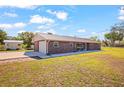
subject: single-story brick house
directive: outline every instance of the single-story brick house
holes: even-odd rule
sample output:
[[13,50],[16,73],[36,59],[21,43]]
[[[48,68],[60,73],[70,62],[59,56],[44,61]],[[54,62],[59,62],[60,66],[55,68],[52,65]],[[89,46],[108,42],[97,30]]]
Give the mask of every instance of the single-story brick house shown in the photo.
[[101,49],[101,45],[100,43],[89,39],[83,38],[74,37],[68,36],[63,36],[52,34],[48,33],[50,34],[44,33],[36,33],[33,39],[34,45],[34,51],[36,51],[40,52],[44,54],[50,54],[65,53],[69,52],[82,51],[95,50],[99,50]]
[[12,50],[21,49],[21,44],[24,42],[20,40],[4,40],[5,49],[7,50],[8,49]]

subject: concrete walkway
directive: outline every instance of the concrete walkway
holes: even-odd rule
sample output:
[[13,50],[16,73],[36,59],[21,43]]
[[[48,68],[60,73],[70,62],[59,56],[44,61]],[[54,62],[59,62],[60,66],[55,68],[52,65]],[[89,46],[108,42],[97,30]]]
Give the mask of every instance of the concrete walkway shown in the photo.
[[75,52],[65,53],[57,54],[45,55],[39,55],[40,58],[50,58],[55,57],[66,56],[78,54],[88,53],[93,52],[97,52],[101,50],[93,50],[91,51],[83,51]]

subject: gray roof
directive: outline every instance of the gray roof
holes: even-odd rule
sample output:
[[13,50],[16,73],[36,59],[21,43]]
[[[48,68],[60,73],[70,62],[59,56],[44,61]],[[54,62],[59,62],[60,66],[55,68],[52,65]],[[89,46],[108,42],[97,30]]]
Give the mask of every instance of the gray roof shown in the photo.
[[21,40],[4,40],[4,43],[23,43],[23,41]]
[[52,34],[42,33],[37,33],[44,38],[44,39],[49,40],[64,41],[68,41],[77,42],[81,42],[94,43],[99,43],[96,41],[94,41],[90,39],[84,38],[75,37],[69,36],[64,36]]

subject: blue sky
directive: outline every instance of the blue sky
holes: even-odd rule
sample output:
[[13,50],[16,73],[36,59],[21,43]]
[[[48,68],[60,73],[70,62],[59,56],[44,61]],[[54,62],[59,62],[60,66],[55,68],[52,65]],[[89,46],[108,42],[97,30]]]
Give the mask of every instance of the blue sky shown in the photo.
[[16,35],[20,32],[28,31],[35,32],[51,32],[55,34],[72,36],[83,37],[89,38],[89,37],[93,36],[97,36],[101,39],[104,39],[103,34],[107,32],[106,28],[107,29],[109,29],[112,25],[121,21],[124,21],[124,7],[122,6],[97,6],[93,5],[88,6],[84,5],[80,6],[61,6],[57,5],[59,6],[1,6],[0,9],[0,27],[5,29],[9,36],[18,36]]

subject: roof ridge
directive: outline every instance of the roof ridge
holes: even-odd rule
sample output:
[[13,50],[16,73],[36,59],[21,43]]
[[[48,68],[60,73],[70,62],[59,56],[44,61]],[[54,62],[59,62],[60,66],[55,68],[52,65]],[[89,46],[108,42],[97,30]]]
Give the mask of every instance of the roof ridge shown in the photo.
[[85,39],[92,40],[88,38],[77,37],[75,36],[70,36],[62,35],[52,34],[44,33],[40,32],[40,34],[51,35],[55,36],[68,37],[74,38]]

